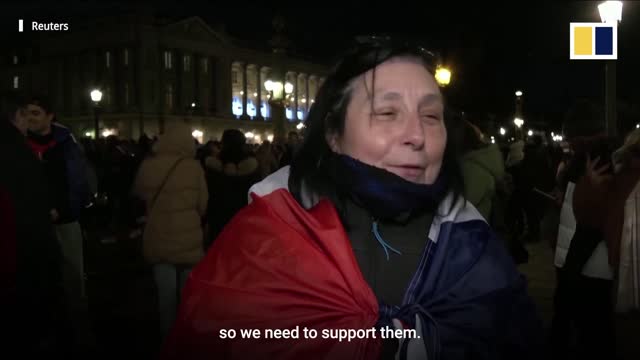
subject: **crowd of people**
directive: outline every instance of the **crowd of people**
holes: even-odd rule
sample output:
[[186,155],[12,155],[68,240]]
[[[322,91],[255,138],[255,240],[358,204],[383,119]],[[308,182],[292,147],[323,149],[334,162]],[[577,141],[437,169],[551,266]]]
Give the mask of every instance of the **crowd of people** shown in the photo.
[[[413,359],[616,358],[614,313],[638,310],[637,200],[640,177],[640,129],[619,140],[606,136],[599,113],[584,102],[564,123],[565,143],[561,144],[537,135],[499,146],[490,142],[477,121],[450,112],[434,79],[432,65],[417,48],[367,44],[346,55],[326,80],[308,116],[304,135],[292,130],[284,143],[249,144],[240,130],[227,129],[220,140],[198,144],[186,123],[172,123],[155,139],[143,136],[137,141],[112,137],[76,140],[60,122],[46,96],[3,95],[0,147],[5,167],[0,182],[1,277],[5,312],[14,330],[16,348],[33,355],[73,354],[91,328],[82,322],[87,309],[84,243],[86,232],[140,245],[135,248],[151,269],[156,290],[162,358],[199,358],[222,354],[224,358],[286,358]],[[414,328],[422,337],[413,339],[361,339],[347,344],[328,341],[221,340],[220,329],[295,328]],[[529,261],[525,243],[547,241],[554,250],[557,279],[552,327],[546,332],[517,265]]]

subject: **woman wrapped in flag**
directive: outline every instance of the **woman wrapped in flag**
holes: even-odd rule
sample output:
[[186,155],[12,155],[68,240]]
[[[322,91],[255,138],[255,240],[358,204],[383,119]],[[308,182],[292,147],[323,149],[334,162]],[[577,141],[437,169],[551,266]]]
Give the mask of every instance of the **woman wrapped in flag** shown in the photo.
[[[164,359],[537,359],[541,349],[542,329],[525,283],[505,249],[476,209],[464,200],[463,183],[456,154],[455,117],[445,115],[444,99],[434,78],[433,56],[427,50],[382,38],[365,38],[335,66],[322,86],[308,116],[305,138],[290,167],[284,167],[250,189],[250,204],[235,216],[215,241],[204,260],[194,269],[184,290],[178,319],[162,350]],[[333,337],[330,329],[377,330],[348,340]],[[415,330],[406,337],[383,336],[379,329]],[[273,329],[290,330],[285,336],[273,336]]]

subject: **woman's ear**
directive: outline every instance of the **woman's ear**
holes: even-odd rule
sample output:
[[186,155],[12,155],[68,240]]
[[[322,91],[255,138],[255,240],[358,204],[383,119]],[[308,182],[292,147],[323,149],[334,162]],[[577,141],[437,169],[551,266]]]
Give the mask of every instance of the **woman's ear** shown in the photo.
[[339,154],[341,153],[341,150],[339,145],[338,136],[336,133],[327,133],[325,137],[327,143],[332,151]]

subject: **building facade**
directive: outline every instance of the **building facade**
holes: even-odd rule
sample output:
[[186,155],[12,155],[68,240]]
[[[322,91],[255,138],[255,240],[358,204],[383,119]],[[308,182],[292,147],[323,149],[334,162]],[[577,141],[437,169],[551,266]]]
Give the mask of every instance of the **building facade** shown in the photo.
[[[0,75],[5,88],[18,89],[25,92],[45,93],[50,97],[60,122],[70,127],[77,136],[93,136],[95,113],[99,118],[99,133],[103,135],[116,134],[124,138],[136,138],[145,133],[150,136],[158,135],[170,122],[185,121],[189,123],[200,140],[219,139],[224,129],[235,128],[251,134],[255,143],[273,137],[273,115],[269,103],[269,91],[264,87],[267,80],[290,83],[286,109],[287,127],[294,130],[304,120],[328,70],[326,66],[291,57],[280,51],[268,52],[241,46],[222,31],[216,31],[197,16],[174,22],[160,22],[153,17],[136,15],[100,20],[75,28],[73,23],[69,32],[42,36],[32,44],[25,44],[7,54]],[[94,89],[102,90],[103,96],[98,106],[90,100],[90,92]]]

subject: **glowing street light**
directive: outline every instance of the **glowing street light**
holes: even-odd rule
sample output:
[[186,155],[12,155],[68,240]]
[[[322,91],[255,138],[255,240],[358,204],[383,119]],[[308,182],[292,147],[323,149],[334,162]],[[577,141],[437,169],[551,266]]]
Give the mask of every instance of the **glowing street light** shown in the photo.
[[103,94],[100,90],[96,89],[95,89],[90,92],[90,96],[93,102],[98,103],[101,101]]
[[286,82],[284,86],[284,90],[286,94],[291,94],[293,91],[293,84]]
[[622,1],[606,1],[598,5],[598,9],[602,22],[607,23],[616,23],[621,21],[622,9],[623,6]]
[[499,129],[500,135],[504,136],[506,133],[506,129],[502,127]]
[[201,130],[195,129],[197,130],[193,130],[192,135],[195,138],[201,138],[203,136],[203,132]]
[[517,97],[521,97],[523,94],[523,92],[519,90],[518,89],[515,93],[515,94]]
[[251,132],[247,132],[246,131],[245,136],[248,139],[252,139],[254,138],[254,134]]
[[521,128],[523,126],[524,122],[524,120],[520,118],[517,118],[517,116],[514,120],[514,124],[519,128]]
[[447,68],[443,66],[438,66],[435,73],[435,78],[438,85],[442,87],[446,86],[450,84],[452,74],[450,70]]
[[306,127],[304,123],[300,122],[302,123],[300,123],[295,127],[299,130],[301,130]]
[[533,131],[531,130],[528,131],[528,136],[533,136]]

